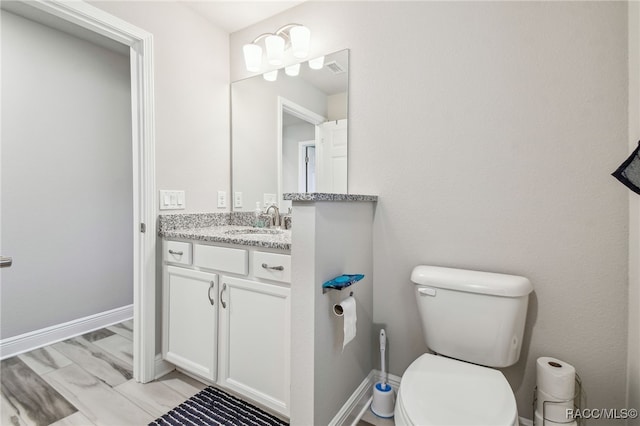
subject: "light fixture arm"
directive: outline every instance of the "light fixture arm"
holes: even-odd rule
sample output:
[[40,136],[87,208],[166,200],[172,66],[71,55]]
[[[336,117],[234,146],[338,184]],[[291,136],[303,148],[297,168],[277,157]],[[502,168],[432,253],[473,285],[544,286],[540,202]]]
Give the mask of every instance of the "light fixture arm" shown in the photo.
[[285,44],[290,42],[290,35],[289,31],[293,28],[298,26],[302,26],[301,24],[291,23],[292,24],[287,24],[283,26],[278,29],[273,33],[265,33],[261,34],[252,41],[253,45],[258,43],[267,37],[272,35],[276,35],[281,37],[285,40]]
[[257,44],[258,43],[264,39],[269,36],[274,35],[273,33],[263,33],[255,38],[251,43],[253,44]]

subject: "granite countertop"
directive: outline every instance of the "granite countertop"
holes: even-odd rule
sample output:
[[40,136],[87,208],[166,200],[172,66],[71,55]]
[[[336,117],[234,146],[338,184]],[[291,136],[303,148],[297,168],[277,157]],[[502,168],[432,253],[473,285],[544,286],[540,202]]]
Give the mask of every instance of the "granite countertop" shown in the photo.
[[224,225],[220,226],[182,228],[160,231],[159,236],[166,238],[174,238],[201,241],[234,244],[258,247],[287,250],[291,250],[291,230],[268,228],[256,228],[245,226]]
[[286,193],[282,195],[284,200],[299,201],[331,201],[354,202],[377,202],[378,198],[379,197],[371,195],[351,194],[329,193]]

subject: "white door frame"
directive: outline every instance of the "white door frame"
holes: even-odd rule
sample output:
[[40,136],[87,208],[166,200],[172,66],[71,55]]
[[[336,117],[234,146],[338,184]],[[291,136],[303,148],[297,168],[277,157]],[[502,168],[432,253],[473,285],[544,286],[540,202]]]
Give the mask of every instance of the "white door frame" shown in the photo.
[[[283,115],[285,112],[312,124],[315,126],[316,154],[317,159],[320,134],[319,125],[326,121],[324,117],[298,104],[278,95],[277,102],[277,177],[278,191],[277,198],[282,204],[283,196]],[[318,166],[316,163],[316,171]]]
[[[133,240],[134,331],[133,344],[134,358],[133,373],[135,381],[148,382],[155,378],[155,247],[156,243],[155,156],[155,128],[153,86],[153,38],[151,34],[97,8],[81,1],[41,0],[24,1],[25,4],[101,35],[130,47],[132,119],[133,189]],[[140,228],[146,227],[146,233]]]

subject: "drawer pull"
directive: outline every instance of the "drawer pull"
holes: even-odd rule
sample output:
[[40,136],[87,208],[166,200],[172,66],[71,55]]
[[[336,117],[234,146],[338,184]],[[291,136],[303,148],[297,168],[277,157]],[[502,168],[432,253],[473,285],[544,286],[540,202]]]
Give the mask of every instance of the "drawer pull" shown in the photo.
[[270,266],[266,263],[262,263],[262,268],[267,269],[275,270],[279,271],[283,271],[284,270],[284,266]]
[[210,286],[208,290],[208,297],[210,302],[213,307],[214,303],[214,300],[212,296],[211,295],[211,291],[214,287],[215,284],[214,281],[210,281]]
[[175,251],[171,249],[169,249],[168,252],[173,255],[181,256],[185,253],[182,251]]
[[222,289],[220,293],[220,302],[222,306],[222,307],[226,309],[226,304],[223,299],[222,296],[225,291],[226,291],[226,287],[227,287],[226,283],[223,283],[223,285]]

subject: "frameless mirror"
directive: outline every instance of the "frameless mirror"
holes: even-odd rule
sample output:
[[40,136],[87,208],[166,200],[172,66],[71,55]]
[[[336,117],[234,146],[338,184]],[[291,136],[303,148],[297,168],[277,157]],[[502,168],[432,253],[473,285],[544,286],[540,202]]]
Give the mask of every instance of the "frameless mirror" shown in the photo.
[[298,75],[290,76],[281,68],[275,81],[268,81],[261,75],[234,82],[231,86],[232,190],[232,205],[234,211],[254,211],[258,202],[261,207],[275,203],[284,212],[292,204],[282,200],[282,194],[290,192],[312,192],[347,193],[348,134],[348,74],[349,50],[344,50],[325,56],[321,69],[312,69],[307,62],[302,63]]

